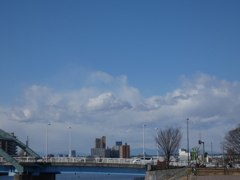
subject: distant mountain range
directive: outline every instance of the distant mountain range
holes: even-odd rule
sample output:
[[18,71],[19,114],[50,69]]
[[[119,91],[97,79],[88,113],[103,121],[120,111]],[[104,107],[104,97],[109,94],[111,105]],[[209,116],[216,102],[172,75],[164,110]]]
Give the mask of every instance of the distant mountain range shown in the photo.
[[[143,149],[141,148],[137,148],[139,149],[131,149],[130,152],[131,156],[135,156],[141,154],[142,156],[143,152]],[[145,151],[147,155],[157,155],[157,151],[152,149],[149,149],[145,148]]]

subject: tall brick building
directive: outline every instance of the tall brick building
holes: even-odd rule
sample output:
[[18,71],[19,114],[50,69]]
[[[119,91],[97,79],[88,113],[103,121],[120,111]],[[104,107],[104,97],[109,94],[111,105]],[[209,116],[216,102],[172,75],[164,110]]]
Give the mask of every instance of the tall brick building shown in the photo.
[[126,142],[125,145],[120,146],[120,152],[119,150],[120,158],[130,158],[130,146],[129,144],[128,146]]

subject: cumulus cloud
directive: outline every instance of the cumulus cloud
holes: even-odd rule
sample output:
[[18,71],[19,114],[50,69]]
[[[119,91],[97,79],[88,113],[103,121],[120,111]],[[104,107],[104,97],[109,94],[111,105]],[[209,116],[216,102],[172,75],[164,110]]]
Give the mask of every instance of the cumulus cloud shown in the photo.
[[[18,105],[4,110],[0,111],[0,117],[3,117],[6,121],[11,120],[19,122],[44,123],[48,122],[63,123],[72,123],[78,125],[82,128],[91,128],[95,132],[104,132],[105,135],[117,134],[121,138],[131,136],[131,142],[138,141],[142,131],[142,124],[147,124],[146,130],[152,131],[155,127],[176,126],[180,126],[185,127],[185,122],[186,118],[190,118],[190,124],[191,130],[197,131],[192,136],[197,138],[199,131],[212,134],[210,130],[220,128],[225,129],[230,128],[239,122],[240,112],[240,86],[239,82],[231,82],[224,80],[219,80],[215,77],[201,73],[197,73],[190,77],[182,77],[182,86],[171,92],[169,92],[164,96],[159,95],[146,98],[142,97],[141,92],[135,87],[129,87],[126,76],[113,77],[103,72],[91,73],[90,77],[94,79],[101,78],[108,86],[108,92],[106,89],[98,88],[98,82],[95,86],[85,87],[71,91],[59,92],[55,89],[34,85],[26,89],[24,95]],[[153,133],[146,136],[146,141],[152,142]],[[216,134],[222,136],[222,131],[217,131]]]
[[67,114],[67,112],[66,103],[65,103],[62,95],[54,92],[51,88],[43,87],[34,85],[25,90],[24,97],[19,105],[20,106],[15,107],[12,109],[11,118],[15,120],[24,121],[42,121],[44,122],[49,120],[49,119],[53,120],[57,120],[61,117]]
[[126,101],[121,100],[120,98],[116,97],[111,93],[105,93],[98,96],[99,97],[89,99],[89,101],[85,104],[83,105],[83,109],[84,109],[88,111],[107,111],[116,110],[129,109],[132,107],[131,104]]
[[137,88],[126,86],[128,85],[123,85],[125,86],[121,86],[118,91],[117,94],[119,94],[120,97],[126,100],[132,104],[134,106],[139,103],[140,100],[141,102],[142,98],[141,94]]
[[[236,82],[232,83],[228,82],[224,80],[218,80],[214,77],[209,76],[205,74],[198,73],[193,79],[184,79],[183,84],[183,88],[174,91],[169,93],[164,97],[160,96],[156,96],[146,99],[139,103],[139,105],[135,108],[140,111],[161,111],[161,109],[168,109],[171,113],[177,117],[181,116],[184,117],[199,117],[198,120],[203,121],[212,121],[214,118],[217,122],[217,117],[230,117],[233,118],[240,115],[238,110],[236,110],[240,108],[240,91],[239,86]],[[227,122],[227,118],[225,119]]]
[[[240,107],[240,94],[239,83],[236,82],[232,83],[225,80],[218,80],[214,77],[202,73],[198,73],[189,78],[184,77],[182,82],[183,86],[180,88],[166,94],[166,96],[155,96],[144,99],[138,89],[127,85],[125,75],[121,78],[124,83],[117,89],[107,92],[103,92],[96,87],[90,88],[83,88],[79,90],[62,93],[59,93],[50,88],[33,85],[26,90],[20,104],[12,109],[11,118],[15,120],[26,121],[32,121],[36,120],[45,122],[48,119],[65,122],[68,118],[72,119],[77,118],[81,115],[86,117],[89,113],[89,111],[98,113],[98,111],[105,112],[115,111],[118,113],[123,113],[121,110],[127,111],[125,113],[131,113],[135,117],[139,114],[147,114],[150,121],[158,121],[156,119],[176,117],[191,117],[197,121],[201,121],[205,122],[219,119],[215,117],[223,118],[224,116],[227,122],[227,118],[234,119],[240,115],[239,109]],[[110,84],[110,81],[119,81],[119,78],[114,78],[107,74],[102,72],[97,72],[90,75],[91,76],[103,76]]]

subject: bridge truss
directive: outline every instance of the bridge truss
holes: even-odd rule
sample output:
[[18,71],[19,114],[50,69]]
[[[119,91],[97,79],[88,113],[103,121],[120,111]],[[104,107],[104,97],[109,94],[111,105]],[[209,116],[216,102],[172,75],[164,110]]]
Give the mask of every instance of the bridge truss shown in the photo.
[[[26,152],[33,157],[37,159],[38,159],[42,158],[35,152],[30,148],[20,141],[6,132],[1,129],[0,130],[0,136],[0,141],[9,141],[13,142],[22,149]],[[24,166],[23,166],[16,160],[1,148],[0,149],[0,156],[4,157],[4,158],[16,168],[19,173],[23,173],[24,171]]]

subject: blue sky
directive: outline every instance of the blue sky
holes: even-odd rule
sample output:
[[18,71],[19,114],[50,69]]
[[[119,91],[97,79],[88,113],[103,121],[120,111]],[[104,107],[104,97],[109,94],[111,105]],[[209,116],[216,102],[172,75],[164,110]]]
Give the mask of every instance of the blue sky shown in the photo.
[[[77,1],[0,1],[0,116],[3,123],[3,129],[16,132],[19,137],[23,139],[28,135],[34,139],[40,139],[32,129],[39,127],[39,133],[43,136],[46,122],[55,126],[52,136],[56,138],[69,124],[78,128],[80,132],[72,130],[75,136],[88,136],[79,143],[84,144],[84,148],[76,145],[75,149],[86,152],[92,147],[94,138],[103,135],[112,136],[109,140],[109,147],[116,140],[128,141],[133,147],[142,147],[141,142],[142,124],[147,124],[147,132],[148,147],[154,149],[153,132],[154,127],[177,125],[185,132],[186,124],[184,120],[188,117],[193,122],[190,126],[192,130],[192,144],[197,143],[200,131],[217,144],[214,148],[219,149],[219,144],[225,132],[236,126],[239,121],[239,103],[240,91],[239,87],[240,75],[239,67],[240,47],[240,4],[239,0],[221,1],[206,0],[198,1],[187,0],[179,1],[96,1],[92,0]],[[33,142],[33,148],[41,149]],[[185,135],[181,146],[185,146]],[[76,138],[75,145],[80,142]]]

